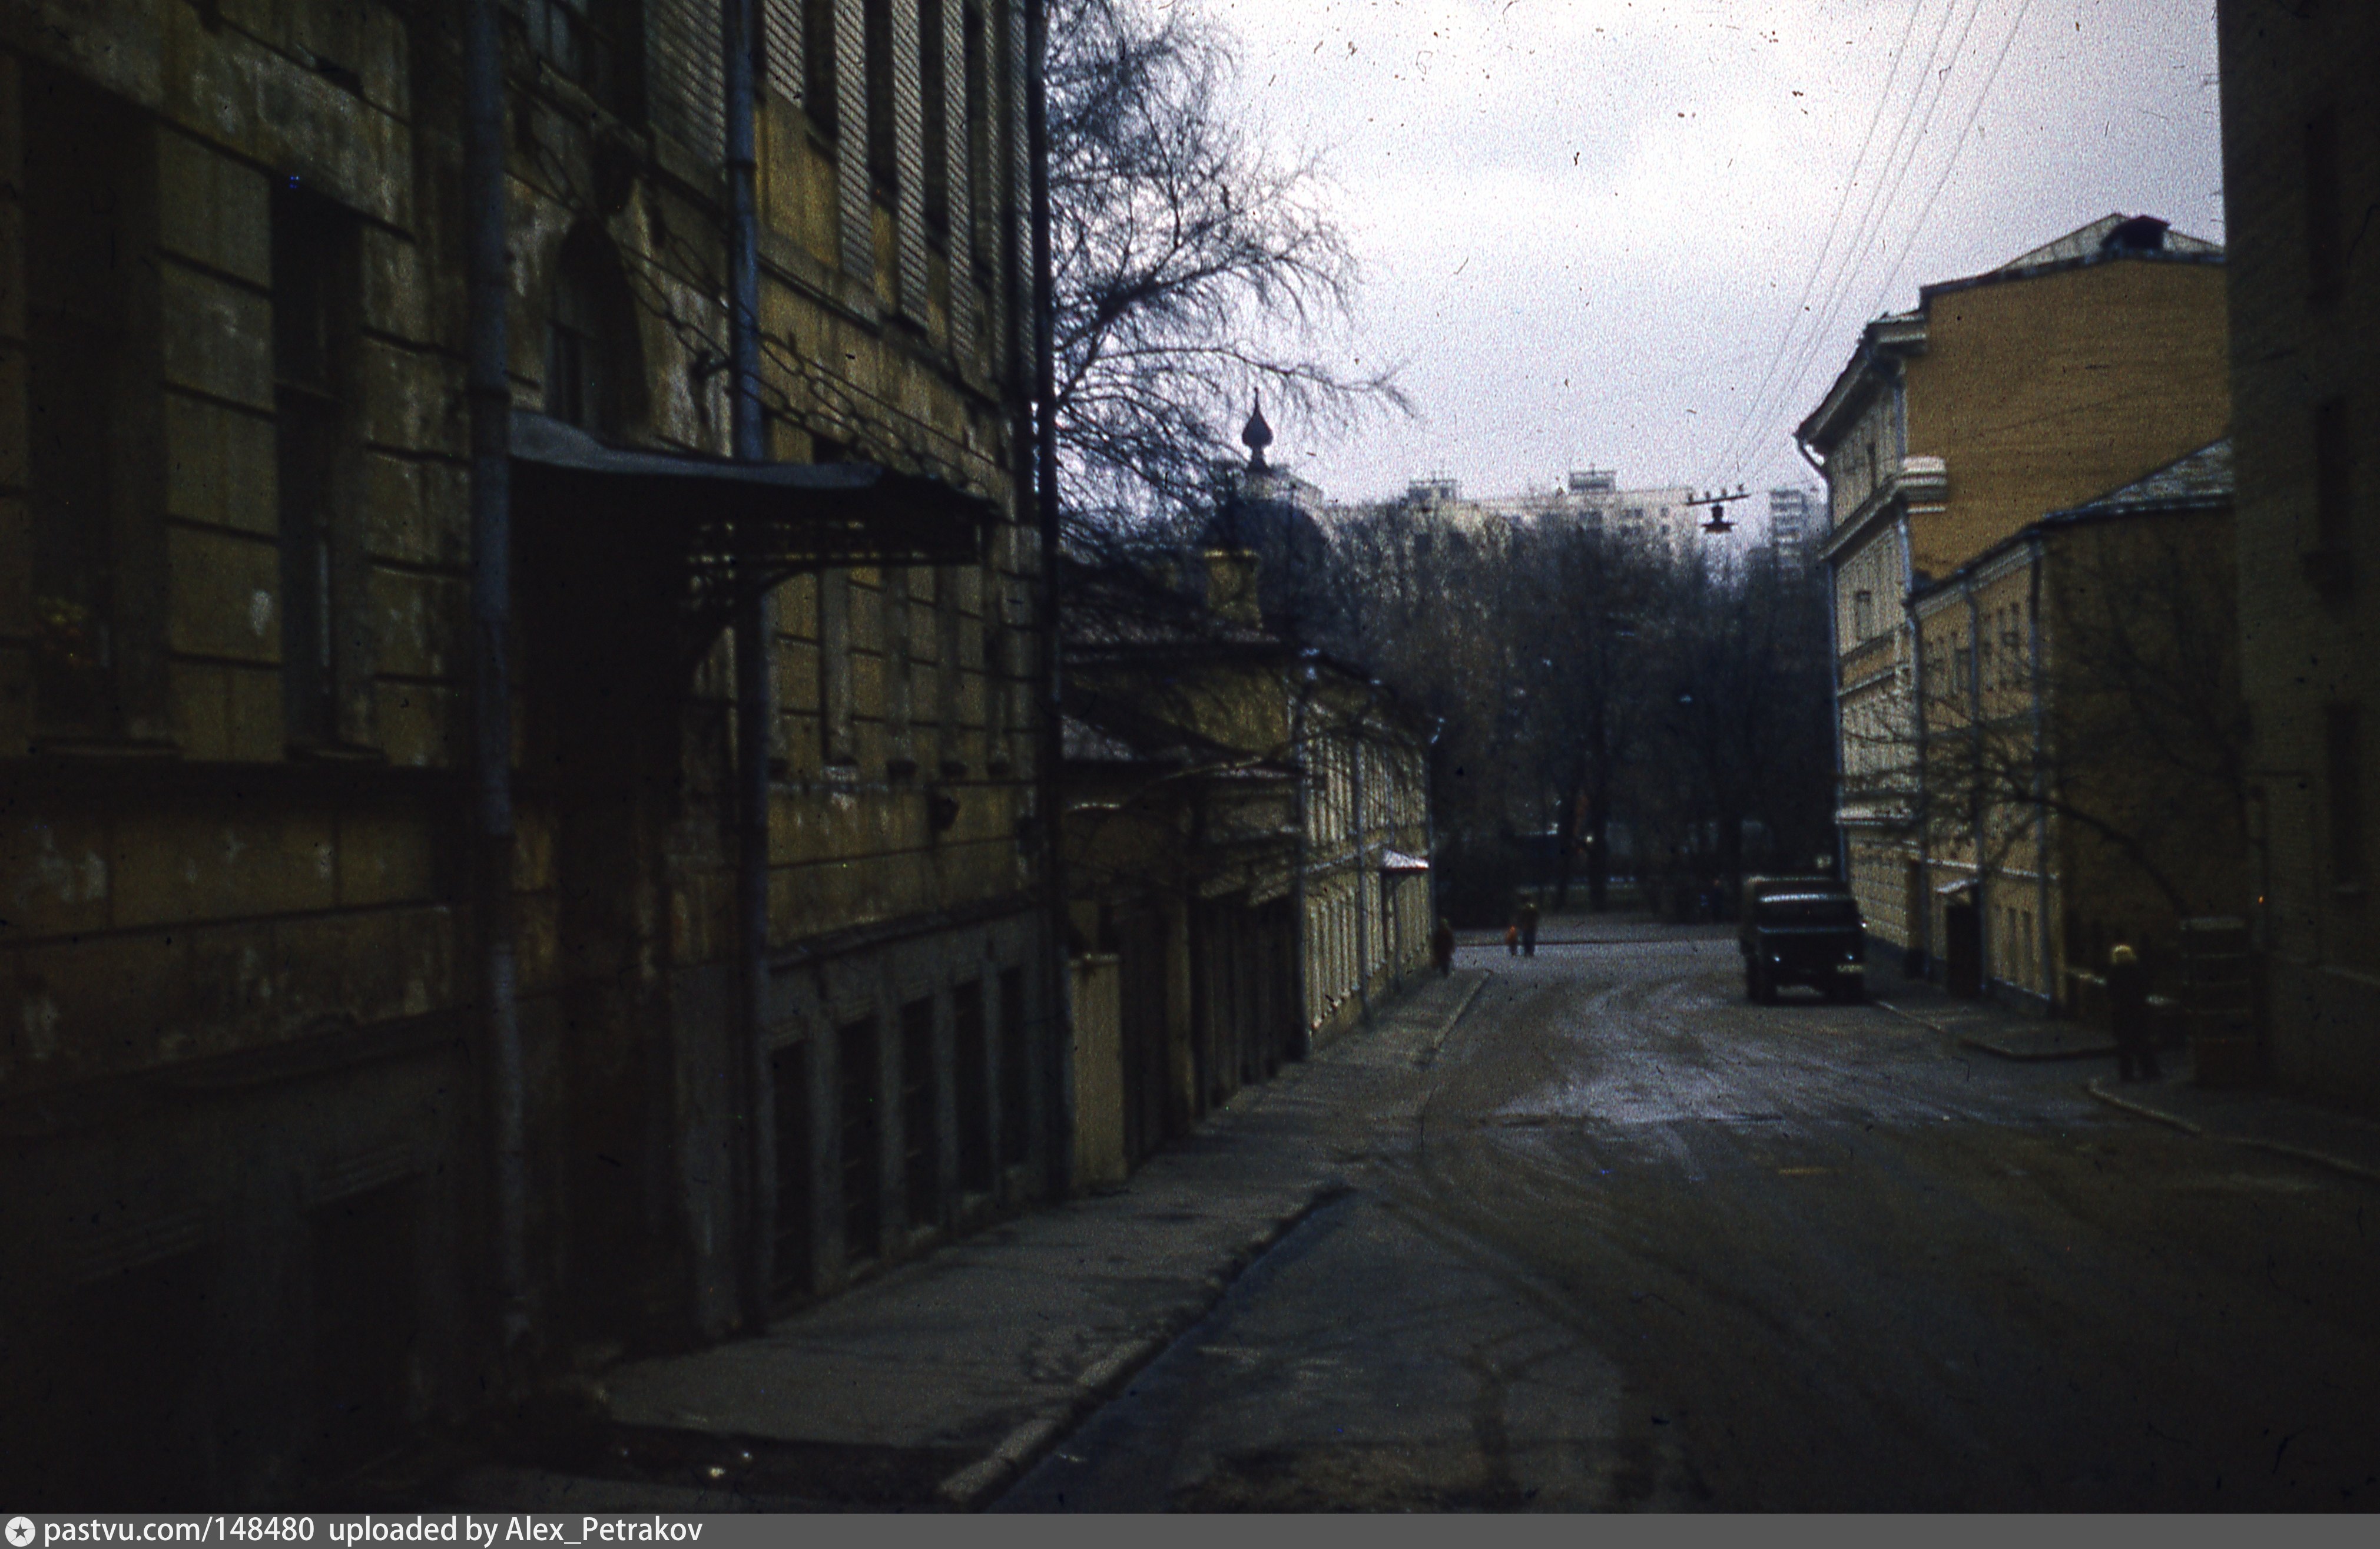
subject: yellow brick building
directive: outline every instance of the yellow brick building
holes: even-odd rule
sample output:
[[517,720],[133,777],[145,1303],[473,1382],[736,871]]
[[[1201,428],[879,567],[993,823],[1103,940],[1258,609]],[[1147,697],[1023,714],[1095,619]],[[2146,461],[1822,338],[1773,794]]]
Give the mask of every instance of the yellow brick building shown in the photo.
[[1960,994],[1985,993],[2034,1008],[2074,1007],[2117,942],[2135,946],[2160,991],[2180,994],[2181,921],[2243,912],[2244,740],[2239,712],[2232,573],[2230,445],[2219,441],[2119,489],[2033,522],[1910,598],[1922,714],[1907,799],[1918,817],[1912,829],[1929,882],[1944,982]]
[[773,457],[870,470],[801,485],[815,546],[772,572],[766,1077],[737,1076],[733,679],[719,512],[793,495],[720,470],[728,448],[722,15],[716,0],[503,0],[513,498],[514,888],[526,1134],[527,1343],[499,1350],[496,1154],[472,860],[470,553],[461,6],[364,0],[30,0],[0,9],[0,1018],[1,1494],[21,1502],[239,1504],[285,1500],[476,1404],[503,1366],[543,1381],[636,1348],[711,1338],[753,1318],[748,1279],[773,1303],[826,1293],[1041,1189],[1063,1086],[1039,867],[1038,555],[1026,498],[1024,18],[1017,0],[765,0],[759,60],[761,391]]
[[2044,515],[2093,499],[2216,439],[2228,428],[2222,250],[2148,217],[2108,215],[1982,274],[1922,287],[1918,307],[1868,323],[1851,360],[1795,434],[1828,481],[1829,531],[1821,549],[1833,582],[1843,861],[1876,943],[1900,951],[1912,972],[1939,966],[1959,877],[1937,867],[1925,850],[1917,687],[1921,641],[1907,600]]
[[2217,7],[2223,82],[2224,185],[2231,265],[2232,387],[2239,466],[2238,555],[2243,684],[2255,737],[2250,884],[2258,904],[2252,928],[2262,959],[2265,1053],[2271,1070],[2288,1084],[2380,1110],[2380,640],[2374,591],[2380,579],[2380,404],[2371,363],[2380,353],[2380,158],[2372,153],[2380,128],[2380,12],[2369,6],[2266,7],[2224,0]]

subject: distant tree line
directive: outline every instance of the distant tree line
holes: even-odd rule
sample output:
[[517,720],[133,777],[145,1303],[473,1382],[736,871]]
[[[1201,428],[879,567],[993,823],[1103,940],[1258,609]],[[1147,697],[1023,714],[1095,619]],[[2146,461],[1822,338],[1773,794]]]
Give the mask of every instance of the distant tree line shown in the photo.
[[1433,771],[1443,905],[1464,923],[1494,923],[1519,888],[1536,888],[1558,909],[1578,890],[1592,909],[1609,905],[1615,874],[1630,878],[1640,900],[1661,908],[1714,890],[1724,899],[1747,869],[1809,870],[1832,850],[1832,775],[1825,583],[1812,569],[1772,548],[1676,552],[1664,541],[1558,515],[1517,523],[1457,519],[1422,504],[1395,501],[1334,525],[1330,572],[1315,582],[1352,605],[1311,611],[1343,626],[1320,643],[1367,665],[1439,725]]

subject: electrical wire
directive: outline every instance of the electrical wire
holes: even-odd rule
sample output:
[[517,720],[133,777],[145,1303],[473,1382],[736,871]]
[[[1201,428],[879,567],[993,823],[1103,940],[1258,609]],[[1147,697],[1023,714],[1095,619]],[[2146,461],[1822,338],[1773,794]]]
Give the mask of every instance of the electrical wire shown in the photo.
[[[1835,323],[1866,260],[1866,254],[1884,216],[1885,181],[1872,190],[1851,247],[1847,248],[1824,303],[1784,385],[1787,392],[1798,390],[1819,354],[1832,338]],[[1925,77],[1932,75],[1957,6],[1957,0],[1947,0],[1917,86],[1905,107],[1893,141],[1887,152],[1887,168],[1893,167],[1925,91]],[[1897,189],[1906,166],[1888,172],[1887,181]],[[1910,141],[1909,159],[1914,160],[1917,142]],[[1973,0],[1971,13],[1983,0]],[[1937,79],[1938,101],[1940,79]]]
[[1878,297],[1876,305],[1880,307],[1898,278],[1919,234],[1923,230],[1953,169],[2028,12],[2031,0],[2021,0],[2014,19],[1987,75],[1941,173],[1895,260]]
[[1924,0],[1913,0],[1854,162],[1846,177],[1824,238],[1758,386],[1715,461],[1723,470],[1731,469],[1773,380],[1792,342],[1841,225],[1841,221],[1888,104],[1918,17],[1924,6]]

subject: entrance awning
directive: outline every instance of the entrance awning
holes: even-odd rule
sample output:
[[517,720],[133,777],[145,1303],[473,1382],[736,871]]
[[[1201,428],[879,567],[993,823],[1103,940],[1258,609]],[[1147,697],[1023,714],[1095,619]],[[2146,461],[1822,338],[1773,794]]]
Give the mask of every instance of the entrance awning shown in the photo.
[[1429,861],[1425,858],[1395,850],[1387,850],[1382,853],[1378,868],[1385,873],[1425,873],[1430,870]]
[[[764,571],[767,585],[800,570],[840,566],[971,564],[1000,513],[992,500],[940,481],[868,463],[747,463],[691,454],[619,449],[606,445],[583,431],[544,415],[516,409],[511,423],[511,456],[517,497],[543,514],[565,520],[619,518],[672,529],[695,571]],[[738,575],[738,586],[764,577]]]

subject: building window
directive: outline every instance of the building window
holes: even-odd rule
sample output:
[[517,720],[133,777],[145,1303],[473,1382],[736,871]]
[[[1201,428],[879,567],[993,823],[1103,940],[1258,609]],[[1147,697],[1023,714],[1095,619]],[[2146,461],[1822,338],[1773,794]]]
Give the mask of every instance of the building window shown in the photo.
[[888,205],[895,204],[899,180],[892,44],[892,0],[864,0],[867,152],[870,181],[878,201]]
[[581,227],[564,246],[552,285],[548,322],[544,401],[547,414],[602,437],[622,436],[641,408],[642,381],[634,328],[634,302],[617,262],[605,241],[590,228]]
[[318,744],[337,740],[340,626],[346,612],[338,518],[350,478],[357,242],[352,218],[334,205],[302,191],[285,189],[274,195],[271,221],[284,704],[285,730],[293,742]]
[[836,91],[836,0],[803,0],[803,16],[805,107],[816,130],[828,139],[835,138],[839,128]]
[[923,215],[929,239],[946,249],[950,224],[950,177],[948,92],[943,0],[919,0],[919,69],[923,141]]
[[2328,553],[2340,553],[2350,548],[2351,488],[2351,445],[2346,399],[2334,396],[2315,409],[2313,425],[2313,465],[2317,549]]
[[971,232],[975,264],[979,272],[990,273],[993,259],[990,196],[991,186],[991,129],[990,105],[989,60],[983,15],[979,6],[965,6],[963,17],[964,79],[968,189],[972,212]]
[[632,106],[629,39],[635,31],[627,0],[526,0],[526,22],[530,46],[549,70],[584,90],[599,105],[616,115],[628,116]]
[[2309,302],[2323,307],[2336,300],[2343,290],[2344,257],[2341,243],[2341,198],[2338,122],[2336,111],[2325,109],[2307,122],[2304,138],[2305,222]]
[[2358,884],[2365,880],[2362,786],[2363,780],[2359,708],[2352,705],[2332,705],[2325,712],[2325,770],[2333,883],[2341,885]]
[[26,464],[30,488],[34,717],[43,733],[70,738],[115,737],[126,729],[119,693],[119,627],[136,616],[118,607],[126,531],[133,513],[132,401],[144,391],[143,342],[135,324],[151,289],[145,250],[154,210],[152,142],[139,116],[128,106],[69,78],[29,67],[23,91],[27,372]]
[[1876,634],[1873,593],[1869,590],[1855,591],[1852,599],[1852,632],[1854,644],[1863,643]]

